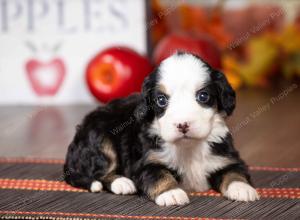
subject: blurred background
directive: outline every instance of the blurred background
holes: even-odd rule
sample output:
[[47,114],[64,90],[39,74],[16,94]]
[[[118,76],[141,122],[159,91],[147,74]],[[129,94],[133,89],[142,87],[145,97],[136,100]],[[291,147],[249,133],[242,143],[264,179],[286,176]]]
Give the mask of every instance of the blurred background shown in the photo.
[[223,71],[237,92],[237,109],[228,122],[234,136],[236,145],[242,156],[250,165],[293,167],[300,166],[300,142],[298,138],[300,127],[299,79],[300,75],[300,1],[292,0],[143,0],[0,0],[0,157],[63,158],[75,131],[75,127],[90,110],[117,97],[124,97],[131,93],[139,91],[143,80],[159,62],[177,50],[188,51],[197,54],[214,67]]

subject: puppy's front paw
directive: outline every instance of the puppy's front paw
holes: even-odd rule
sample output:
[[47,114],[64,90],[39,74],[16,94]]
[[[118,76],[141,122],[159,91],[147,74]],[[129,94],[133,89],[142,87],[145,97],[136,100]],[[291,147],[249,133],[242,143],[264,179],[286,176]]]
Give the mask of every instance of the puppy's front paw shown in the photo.
[[133,182],[133,181],[128,178],[124,177],[119,177],[112,182],[111,187],[111,191],[116,194],[123,194],[121,195],[134,194],[136,192],[136,188],[134,183]]
[[224,196],[228,198],[229,199],[239,201],[254,201],[259,199],[260,198],[257,192],[253,187],[246,183],[239,181],[233,181],[233,182],[229,184],[227,191],[225,191]]
[[162,206],[179,205],[183,205],[189,203],[189,199],[187,194],[186,193],[186,192],[179,188],[177,188],[165,192],[156,197],[155,202],[157,205]]

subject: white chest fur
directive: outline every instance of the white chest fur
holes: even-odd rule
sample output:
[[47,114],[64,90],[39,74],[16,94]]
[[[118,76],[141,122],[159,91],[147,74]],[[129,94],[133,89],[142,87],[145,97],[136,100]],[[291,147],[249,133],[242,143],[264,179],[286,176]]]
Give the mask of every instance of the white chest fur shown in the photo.
[[230,159],[212,154],[211,149],[207,142],[204,142],[196,146],[179,146],[168,144],[164,146],[162,151],[156,152],[151,152],[155,154],[155,158],[159,160],[163,163],[170,168],[177,170],[182,178],[182,186],[185,190],[192,191],[204,191],[209,189],[209,184],[207,178],[209,174],[231,163]]
[[[150,152],[149,156],[161,162],[170,168],[178,171],[182,178],[182,185],[185,190],[202,191],[209,189],[209,184],[207,179],[211,173],[215,171],[224,167],[233,162],[229,158],[218,156],[213,154],[209,145],[208,142],[212,142],[219,143],[223,141],[222,139],[227,135],[228,129],[223,118],[217,113],[213,118],[212,122],[211,130],[209,135],[206,140],[201,141],[203,142],[188,139],[176,144],[166,143],[162,146],[163,150],[159,151]],[[159,134],[157,126],[153,128],[154,133],[158,133]]]

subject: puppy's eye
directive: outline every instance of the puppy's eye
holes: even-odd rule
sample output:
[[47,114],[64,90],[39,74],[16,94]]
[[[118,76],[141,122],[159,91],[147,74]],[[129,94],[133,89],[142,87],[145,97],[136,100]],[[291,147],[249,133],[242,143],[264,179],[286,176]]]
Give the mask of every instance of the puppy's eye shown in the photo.
[[162,108],[167,106],[168,104],[168,100],[166,96],[164,95],[161,95],[157,96],[156,102],[158,106]]
[[203,91],[201,91],[197,93],[196,98],[198,102],[203,103],[207,103],[209,101],[210,97],[210,96],[207,92]]

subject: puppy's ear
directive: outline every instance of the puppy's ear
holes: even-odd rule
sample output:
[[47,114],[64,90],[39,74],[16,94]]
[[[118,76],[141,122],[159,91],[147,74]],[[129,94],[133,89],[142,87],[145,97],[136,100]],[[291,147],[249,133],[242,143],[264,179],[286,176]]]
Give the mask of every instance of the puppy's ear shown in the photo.
[[147,76],[144,80],[142,87],[142,96],[147,105],[151,106],[153,105],[154,95],[157,84],[159,72],[158,68],[157,68]]
[[215,70],[212,73],[212,78],[216,86],[218,95],[217,99],[218,111],[222,111],[226,112],[227,116],[231,115],[233,111],[235,108],[236,100],[236,96],[235,92],[231,86],[223,73],[219,71]]
[[142,87],[141,95],[142,97],[142,102],[138,105],[135,113],[137,118],[141,119],[152,116],[153,110],[153,104],[154,92],[156,80],[156,71],[154,71],[145,78]]
[[150,105],[151,105],[152,101],[152,99],[153,93],[152,95],[153,89],[154,87],[152,77],[153,79],[152,75],[153,73],[150,74],[150,75],[145,78],[143,83],[142,86],[142,90],[141,94],[144,102],[146,102],[143,104]]

